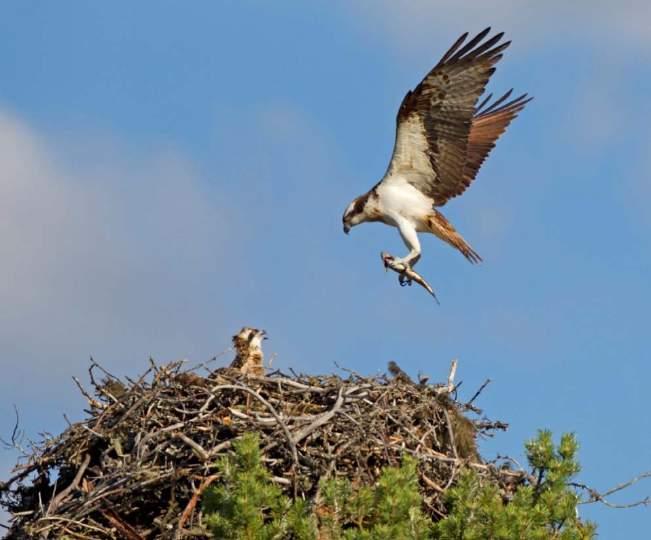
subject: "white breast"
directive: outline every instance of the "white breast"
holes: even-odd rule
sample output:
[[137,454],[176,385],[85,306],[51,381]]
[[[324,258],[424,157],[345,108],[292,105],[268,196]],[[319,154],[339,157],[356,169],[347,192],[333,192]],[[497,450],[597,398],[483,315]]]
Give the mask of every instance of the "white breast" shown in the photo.
[[379,204],[381,212],[396,226],[395,222],[401,219],[407,219],[418,229],[423,229],[424,218],[432,212],[433,201],[416,188],[406,181],[403,176],[392,176],[388,177],[378,186]]

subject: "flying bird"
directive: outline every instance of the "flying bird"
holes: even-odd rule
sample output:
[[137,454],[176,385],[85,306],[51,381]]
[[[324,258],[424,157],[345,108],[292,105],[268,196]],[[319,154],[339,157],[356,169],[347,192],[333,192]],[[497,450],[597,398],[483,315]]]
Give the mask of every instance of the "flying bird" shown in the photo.
[[405,269],[399,277],[401,285],[410,279],[404,274],[417,263],[421,256],[421,248],[417,232],[431,233],[460,251],[472,263],[479,263],[481,258],[437,208],[445,205],[448,200],[463,193],[472,182],[499,137],[530,100],[525,94],[511,100],[512,89],[494,101],[490,94],[478,105],[479,99],[510,41],[502,42],[503,32],[487,38],[490,32],[488,27],[467,42],[468,34],[462,35],[417,86],[405,95],[398,111],[395,142],[392,156],[384,177],[368,192],[354,199],[346,209],[343,218],[343,230],[347,235],[352,227],[365,222],[378,222],[397,227],[409,252],[405,257],[397,258],[382,254],[386,266]]

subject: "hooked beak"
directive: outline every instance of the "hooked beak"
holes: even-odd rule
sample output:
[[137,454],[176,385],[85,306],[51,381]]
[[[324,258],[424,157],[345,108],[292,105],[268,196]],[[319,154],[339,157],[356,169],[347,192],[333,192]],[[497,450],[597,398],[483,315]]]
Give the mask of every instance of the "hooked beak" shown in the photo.
[[267,332],[265,330],[261,330],[260,334],[263,336],[263,340],[267,340],[268,339]]
[[351,228],[348,224],[344,224],[343,226],[343,230],[345,234],[349,234]]

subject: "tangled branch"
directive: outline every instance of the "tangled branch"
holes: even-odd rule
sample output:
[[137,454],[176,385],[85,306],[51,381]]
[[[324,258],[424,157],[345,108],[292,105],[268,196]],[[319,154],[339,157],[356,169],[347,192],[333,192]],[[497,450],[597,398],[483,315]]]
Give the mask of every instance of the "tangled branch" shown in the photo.
[[610,502],[607,498],[614,494],[619,492],[633,485],[646,478],[651,478],[651,471],[647,471],[625,482],[621,483],[610,489],[602,493],[584,484],[574,482],[569,485],[583,491],[587,494],[587,498],[581,501],[580,504],[590,504],[598,502],[608,507],[617,509],[632,508],[640,506],[647,506],[651,505],[651,496],[647,496],[640,500],[629,503],[619,504]]
[[[61,435],[44,439],[27,452],[11,478],[0,486],[0,502],[14,518],[7,539],[29,537],[50,538],[70,537],[115,538],[205,538],[199,497],[208,485],[218,479],[217,462],[245,432],[259,433],[263,460],[275,482],[293,496],[310,499],[317,496],[320,478],[340,475],[361,483],[374,483],[383,467],[399,465],[404,454],[414,455],[419,460],[421,484],[430,513],[439,517],[446,512],[442,497],[462,466],[469,465],[485,476],[513,481],[520,473],[479,461],[475,443],[476,437],[506,426],[483,418],[471,420],[463,416],[468,407],[456,401],[455,362],[444,384],[413,383],[409,378],[380,376],[367,378],[348,370],[345,378],[334,375],[316,377],[276,372],[261,378],[249,377],[229,368],[218,369],[206,377],[183,370],[181,362],[158,366],[152,361],[148,370],[136,380],[119,380],[93,361],[88,372],[92,390],[86,390],[78,379],[73,380],[88,403],[88,418],[70,425]],[[10,443],[15,449],[19,432],[18,421]]]

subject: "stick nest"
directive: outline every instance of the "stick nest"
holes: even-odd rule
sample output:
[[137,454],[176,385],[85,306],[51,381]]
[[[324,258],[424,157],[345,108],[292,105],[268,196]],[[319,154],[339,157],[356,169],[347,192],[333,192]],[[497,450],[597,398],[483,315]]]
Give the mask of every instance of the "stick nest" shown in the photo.
[[233,441],[250,431],[259,433],[264,462],[277,482],[293,497],[318,498],[319,479],[338,475],[359,483],[374,483],[384,466],[398,466],[406,453],[418,458],[420,482],[427,509],[435,520],[445,515],[444,495],[463,466],[470,466],[508,491],[522,480],[522,474],[503,465],[482,462],[476,450],[476,438],[507,426],[480,417],[481,411],[469,403],[459,403],[453,385],[415,384],[404,375],[365,377],[348,371],[345,376],[308,376],[276,372],[260,378],[249,377],[229,368],[219,369],[205,377],[183,370],[181,361],[161,366],[153,365],[137,380],[115,378],[93,362],[89,370],[94,396],[77,384],[89,403],[87,420],[72,424],[61,434],[31,445],[7,482],[0,482],[0,504],[12,515],[12,525],[6,538],[155,539],[209,538],[202,524],[200,495],[212,481],[218,482],[216,458],[230,451]]

